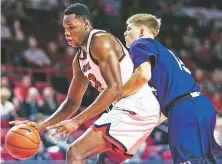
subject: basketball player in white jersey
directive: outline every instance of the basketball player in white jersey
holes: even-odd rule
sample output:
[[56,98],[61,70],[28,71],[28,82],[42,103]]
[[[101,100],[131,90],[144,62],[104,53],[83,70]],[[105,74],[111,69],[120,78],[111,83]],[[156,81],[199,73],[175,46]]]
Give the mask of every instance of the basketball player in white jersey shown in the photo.
[[[79,48],[79,50],[73,61],[73,78],[68,92],[67,99],[62,103],[57,111],[49,118],[39,125],[34,123],[26,122],[40,130],[56,128],[56,133],[59,133],[66,138],[80,126],[90,119],[104,112],[111,104],[117,100],[121,93],[123,84],[126,83],[133,73],[133,64],[127,51],[117,38],[104,31],[92,29],[89,12],[86,6],[79,4],[75,4],[68,7],[65,11],[63,23],[65,30],[65,36],[71,46]],[[148,80],[138,80],[138,85],[145,86],[136,93],[128,97],[124,98],[113,104],[113,108],[109,112],[105,113],[80,137],[72,143],[67,152],[67,164],[83,164],[87,158],[99,154],[98,163],[121,163],[133,156],[158,123],[160,116],[160,109],[158,101],[152,93],[150,87],[144,84]],[[84,111],[72,119],[66,120],[77,111],[81,104],[82,98],[89,84],[90,83],[101,92],[95,101]],[[147,75],[141,75],[145,78]],[[19,124],[20,122],[12,122]]]

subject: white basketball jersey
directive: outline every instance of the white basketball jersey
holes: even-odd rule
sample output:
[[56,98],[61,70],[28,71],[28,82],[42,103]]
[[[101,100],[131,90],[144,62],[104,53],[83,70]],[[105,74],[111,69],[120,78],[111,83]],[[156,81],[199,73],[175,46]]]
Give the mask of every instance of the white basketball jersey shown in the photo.
[[[83,50],[80,50],[79,55],[79,64],[81,69],[83,73],[88,79],[92,85],[94,87],[100,92],[107,87],[107,86],[101,74],[100,69],[96,62],[91,55],[90,50],[90,45],[92,38],[95,33],[101,32],[106,33],[106,31],[98,30],[95,29],[90,32],[87,44],[87,52],[85,55]],[[121,45],[124,51],[123,57],[119,60],[121,60],[120,65],[121,74],[122,78],[122,82],[124,83],[129,79],[133,72],[133,64],[127,50],[126,50],[120,42],[121,41],[118,41]]]
[[[87,44],[87,53],[86,53],[82,50],[79,51],[78,56],[79,63],[81,71],[83,72],[84,76],[86,76],[92,85],[94,87],[100,92],[101,92],[107,87],[106,83],[101,74],[101,72],[97,62],[92,56],[90,50],[90,45],[92,38],[93,37],[95,33],[107,33],[106,31],[93,29],[89,34],[89,36]],[[114,105],[119,105],[126,110],[134,111],[136,112],[135,105],[132,106],[132,102],[133,104],[137,103],[135,102],[137,98],[145,97],[149,96],[149,98],[149,99],[144,100],[149,102],[154,99],[155,103],[157,101],[155,97],[152,93],[151,89],[148,84],[142,88],[135,94],[121,100],[117,103]],[[134,69],[133,63],[128,52],[121,42],[116,38],[117,42],[118,41],[122,48],[124,52],[122,53],[124,53],[121,59],[120,60],[120,67],[122,82],[124,85],[129,79],[133,73],[133,67]],[[129,106],[127,108],[127,110],[125,106]],[[151,95],[152,98],[150,98]]]

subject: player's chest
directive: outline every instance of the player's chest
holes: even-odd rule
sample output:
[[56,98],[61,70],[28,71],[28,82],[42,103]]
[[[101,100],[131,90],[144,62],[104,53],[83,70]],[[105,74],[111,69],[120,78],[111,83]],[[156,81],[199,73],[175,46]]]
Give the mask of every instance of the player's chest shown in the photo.
[[105,87],[106,89],[106,84],[101,74],[100,68],[99,67],[92,59],[89,54],[84,55],[86,56],[79,56],[79,65],[81,70],[85,77],[89,80],[92,85],[93,86],[100,91],[102,91]]

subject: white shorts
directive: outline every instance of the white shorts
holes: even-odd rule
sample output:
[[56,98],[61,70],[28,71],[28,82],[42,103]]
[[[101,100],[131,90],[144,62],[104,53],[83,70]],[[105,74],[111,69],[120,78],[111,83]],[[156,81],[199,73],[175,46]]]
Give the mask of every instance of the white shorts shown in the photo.
[[156,126],[158,122],[160,117],[160,113],[156,112],[156,114],[154,114],[146,116],[137,114],[133,112],[124,111],[115,109],[115,106],[110,112],[106,113],[105,113],[96,121],[92,127],[95,131],[102,131],[103,135],[103,137],[111,143],[112,143],[114,151],[129,158],[133,156],[152,131]]

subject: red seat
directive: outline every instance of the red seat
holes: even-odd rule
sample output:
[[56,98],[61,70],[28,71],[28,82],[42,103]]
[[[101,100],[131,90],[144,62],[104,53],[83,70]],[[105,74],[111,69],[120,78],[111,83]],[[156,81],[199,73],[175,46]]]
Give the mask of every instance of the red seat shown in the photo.
[[173,159],[172,158],[171,152],[169,150],[165,151],[162,155],[162,158],[164,162],[172,162]]
[[36,84],[36,88],[41,92],[44,88],[52,86],[47,82],[37,82]]
[[53,160],[65,160],[64,154],[61,152],[60,151],[54,152],[47,151],[47,155]]
[[56,98],[57,98],[58,103],[62,103],[66,98],[66,95],[58,94]]
[[142,160],[146,160],[150,158],[152,156],[152,152],[147,149],[143,152],[142,156]]
[[8,128],[9,129],[10,128],[9,121],[7,120],[1,119],[1,128]]
[[1,129],[1,136],[0,134],[1,138],[1,143],[2,145],[6,143],[5,142],[6,135],[9,129]]
[[80,129],[76,131],[75,131],[72,136],[73,139],[75,140],[81,136],[85,131],[86,130],[82,130]]
[[149,136],[146,140],[147,145],[154,145],[154,143],[153,138],[152,140]]
[[4,148],[1,150],[1,162],[6,161],[14,161],[17,159],[13,158]]

